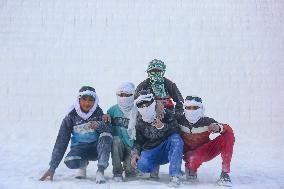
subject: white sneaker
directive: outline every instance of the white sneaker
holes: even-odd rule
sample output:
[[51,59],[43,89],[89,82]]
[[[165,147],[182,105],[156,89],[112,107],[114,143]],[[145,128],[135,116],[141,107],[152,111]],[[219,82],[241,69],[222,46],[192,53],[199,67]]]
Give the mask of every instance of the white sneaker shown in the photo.
[[96,174],[96,183],[101,184],[102,184],[106,182],[104,175],[104,173],[100,171],[97,171]]
[[74,177],[77,179],[86,179],[86,170],[87,166],[79,169],[78,170],[77,175]]
[[181,182],[179,177],[175,176],[171,177],[170,180],[169,187],[179,187]]

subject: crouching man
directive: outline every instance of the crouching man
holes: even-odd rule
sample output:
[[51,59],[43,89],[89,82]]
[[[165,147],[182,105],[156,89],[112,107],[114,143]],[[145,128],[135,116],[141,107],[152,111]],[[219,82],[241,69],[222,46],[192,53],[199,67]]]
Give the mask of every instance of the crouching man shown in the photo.
[[142,90],[135,95],[135,105],[137,106],[139,114],[138,115],[136,127],[136,137],[132,151],[131,165],[138,168],[141,172],[146,173],[151,173],[159,170],[156,170],[159,165],[170,163],[169,169],[170,183],[169,185],[175,187],[180,185],[180,180],[182,159],[183,141],[179,134],[179,126],[173,115],[170,110],[166,109],[163,118],[156,117],[156,102],[154,99],[153,94],[148,91]]
[[70,139],[71,137],[71,149],[65,158],[64,162],[69,169],[79,169],[78,172],[77,178],[86,178],[86,168],[89,160],[98,160],[98,167],[96,175],[96,183],[105,183],[104,170],[108,167],[109,163],[108,164],[112,144],[111,125],[103,122],[102,119],[109,121],[107,116],[104,117],[102,109],[98,105],[99,100],[94,88],[88,86],[84,86],[79,91],[76,101],[68,115],[64,118],[57,137],[52,154],[51,162],[49,163],[50,167],[40,179],[42,181],[48,178],[52,181],[56,169],[61,161],[68,145]]
[[[184,116],[177,120],[181,128],[182,134],[181,134],[185,144],[184,149],[184,154],[186,177],[188,181],[193,182],[198,181],[197,176],[197,170],[203,162],[210,161],[221,153],[222,161],[222,169],[221,173],[220,178],[217,182],[219,185],[230,186],[232,185],[231,180],[229,176],[230,170],[230,164],[233,152],[233,147],[235,139],[234,134],[232,128],[228,125],[219,123],[213,119],[208,117],[204,117],[204,109],[201,98],[193,96],[187,96],[185,101],[183,105],[184,109]],[[220,133],[219,136],[212,140],[211,141],[209,137],[210,133]]]

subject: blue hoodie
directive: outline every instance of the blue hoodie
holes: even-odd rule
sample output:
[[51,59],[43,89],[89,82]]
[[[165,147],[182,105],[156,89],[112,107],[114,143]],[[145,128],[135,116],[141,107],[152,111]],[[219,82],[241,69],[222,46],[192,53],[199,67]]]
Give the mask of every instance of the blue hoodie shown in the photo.
[[[63,120],[53,149],[51,161],[49,162],[50,168],[49,170],[54,172],[58,166],[62,159],[67,148],[69,142],[71,137],[71,148],[72,147],[89,143],[96,142],[98,139],[100,134],[104,132],[111,133],[112,128],[110,124],[105,124],[107,123],[102,122],[102,118],[103,112],[101,108],[98,105],[96,109],[93,113],[87,120],[82,119],[77,113],[74,108]],[[94,121],[98,121],[99,126],[95,130],[88,127]],[[72,134],[72,139],[71,136]]]

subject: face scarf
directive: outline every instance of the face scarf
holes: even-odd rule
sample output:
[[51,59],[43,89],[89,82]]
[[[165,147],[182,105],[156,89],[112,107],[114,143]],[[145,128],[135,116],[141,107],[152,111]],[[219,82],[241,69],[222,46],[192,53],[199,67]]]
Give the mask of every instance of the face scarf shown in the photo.
[[133,95],[129,97],[123,97],[117,96],[117,102],[120,110],[122,111],[125,116],[125,117],[129,119],[130,118],[130,114],[132,109],[134,106],[134,95]]
[[203,110],[204,109],[200,108],[196,110],[184,110],[184,113],[186,118],[189,122],[195,124],[202,116],[203,118]]
[[167,95],[165,90],[164,83],[164,77],[163,77],[165,72],[164,71],[158,72],[153,72],[149,71],[148,74],[148,76],[150,80],[151,88],[152,88],[155,95],[156,96],[161,97],[165,97]]
[[[119,108],[123,113],[125,117],[129,119],[130,118],[131,110],[134,106],[134,101],[135,85],[133,83],[129,82],[125,82],[121,84],[120,84],[116,91],[117,97],[117,103]],[[118,95],[122,93],[131,94],[133,95],[129,97],[121,97]]]
[[142,117],[143,121],[148,122],[146,123],[151,123],[155,120],[156,116],[156,112],[155,108],[156,106],[156,102],[154,101],[150,106],[141,108],[138,108],[138,110]]
[[[185,100],[184,105],[183,103],[184,109],[184,113],[186,118],[190,123],[195,124],[198,120],[204,116],[204,108],[202,102],[198,102],[193,99],[194,100]],[[196,110],[186,110],[185,107],[187,106],[196,106],[200,107]]]

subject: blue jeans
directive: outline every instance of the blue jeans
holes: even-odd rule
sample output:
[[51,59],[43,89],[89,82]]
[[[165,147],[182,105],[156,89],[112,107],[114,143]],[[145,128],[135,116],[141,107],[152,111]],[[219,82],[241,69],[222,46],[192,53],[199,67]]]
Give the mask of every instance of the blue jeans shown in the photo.
[[65,158],[64,162],[68,168],[73,169],[78,169],[83,167],[87,165],[89,160],[90,161],[94,161],[98,160],[98,169],[103,170],[107,168],[109,164],[109,158],[111,150],[112,144],[112,138],[108,136],[102,136],[104,137],[100,137],[98,141],[96,142],[84,144],[82,145],[72,146],[70,151]]
[[160,165],[168,163],[170,163],[169,170],[169,175],[172,176],[179,176],[181,173],[181,168],[183,152],[183,146],[184,144],[182,139],[179,134],[175,133],[168,137],[168,139],[166,140],[158,146],[152,149],[148,150],[143,150],[141,153],[140,158],[137,163],[137,166],[140,171],[145,172],[153,172],[154,169],[156,165]]

